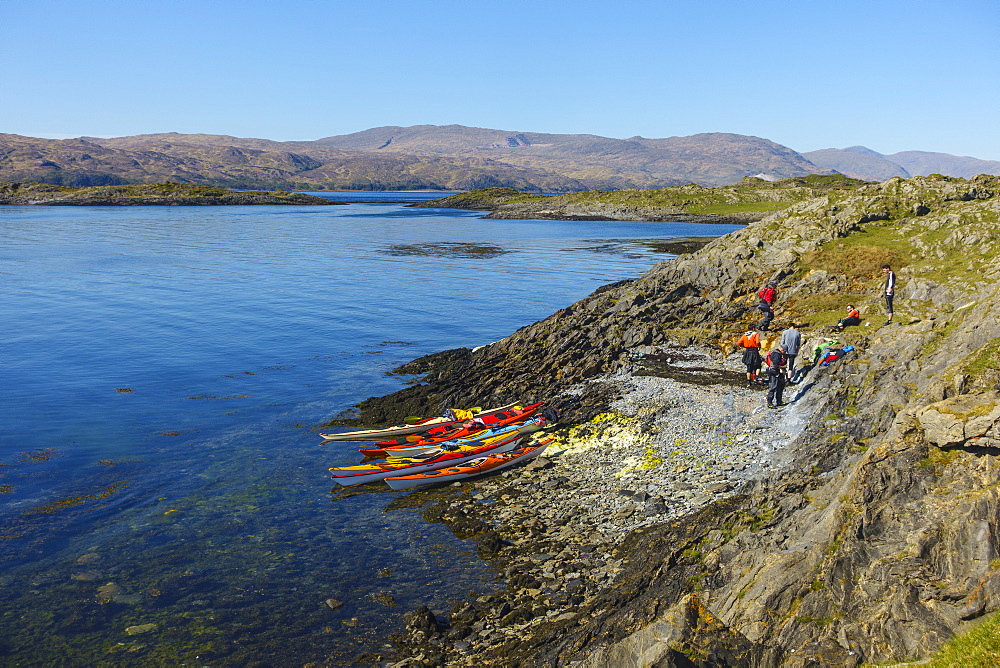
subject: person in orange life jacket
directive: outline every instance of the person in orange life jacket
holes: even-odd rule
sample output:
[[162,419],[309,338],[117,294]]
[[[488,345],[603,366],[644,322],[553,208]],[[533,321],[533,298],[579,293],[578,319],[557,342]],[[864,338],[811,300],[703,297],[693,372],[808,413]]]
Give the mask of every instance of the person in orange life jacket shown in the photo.
[[757,372],[761,369],[762,363],[760,352],[760,336],[756,331],[751,329],[746,332],[739,340],[736,344],[744,348],[744,352],[742,357],[742,361],[746,368],[748,386],[752,386],[757,377]]
[[896,282],[896,276],[889,264],[884,264],[881,269],[886,276],[886,281],[884,285],[884,293],[888,314],[886,325],[891,324],[893,316],[893,301]]
[[758,294],[760,301],[757,308],[764,313],[764,317],[758,322],[757,329],[761,331],[768,331],[770,324],[774,317],[774,311],[773,306],[778,294],[776,281],[770,281]]
[[778,408],[785,405],[782,396],[785,385],[786,363],[784,351],[780,346],[767,355],[766,359],[769,382],[767,397],[766,399],[768,408]]
[[856,326],[860,324],[860,314],[854,305],[847,305],[847,316],[838,321],[838,324],[832,327],[835,331],[843,331],[844,328],[848,326]]

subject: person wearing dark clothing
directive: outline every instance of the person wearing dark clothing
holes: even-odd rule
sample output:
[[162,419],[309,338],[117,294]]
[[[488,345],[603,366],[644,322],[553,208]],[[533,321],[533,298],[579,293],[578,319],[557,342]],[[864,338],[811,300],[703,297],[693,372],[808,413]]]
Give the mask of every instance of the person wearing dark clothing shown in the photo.
[[891,324],[893,316],[893,301],[896,282],[896,276],[889,264],[884,264],[881,269],[886,276],[886,281],[884,285],[884,293],[888,314],[886,325]]
[[785,385],[785,374],[786,372],[784,351],[779,347],[768,354],[766,359],[769,382],[767,397],[767,408],[778,408],[785,405],[782,396]]
[[795,361],[801,346],[801,334],[796,328],[796,323],[791,323],[786,330],[783,331],[780,341],[780,348],[784,350],[786,362],[786,371],[789,376],[788,383],[794,385],[796,381]]
[[773,305],[777,297],[777,283],[771,280],[758,294],[760,301],[757,308],[764,313],[764,317],[758,322],[757,329],[761,331],[768,331],[770,324],[774,317],[774,312]]
[[744,348],[742,361],[746,368],[748,386],[752,386],[757,377],[757,372],[761,369],[762,361],[760,354],[760,338],[758,333],[753,330],[749,330],[738,340],[738,345]]
[[846,326],[856,326],[860,324],[860,314],[854,305],[848,305],[847,310],[847,316],[839,321],[837,325],[832,327],[835,331],[843,331]]

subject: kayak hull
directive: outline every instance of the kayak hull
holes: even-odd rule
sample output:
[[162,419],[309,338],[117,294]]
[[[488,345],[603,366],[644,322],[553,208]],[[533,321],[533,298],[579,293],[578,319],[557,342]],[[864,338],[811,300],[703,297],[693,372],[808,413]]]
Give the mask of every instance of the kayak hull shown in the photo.
[[334,473],[331,477],[341,486],[351,486],[381,480],[391,476],[406,475],[435,469],[466,462],[489,453],[502,453],[516,448],[522,439],[522,435],[516,435],[508,439],[488,446],[460,452],[447,452],[422,461],[416,460],[408,462],[393,463],[389,462],[355,466],[330,468]]
[[515,410],[505,409],[475,416],[486,426],[465,427],[462,423],[433,427],[420,434],[412,434],[391,440],[379,441],[374,444],[382,448],[418,446],[427,445],[463,438],[474,438],[485,429],[495,428],[528,420],[540,410],[545,402],[541,402]]
[[391,476],[384,479],[392,489],[403,490],[432,484],[449,483],[495,472],[528,462],[543,453],[549,443],[547,441],[538,445],[519,448],[503,453],[492,453],[469,460],[463,464],[451,465],[438,469],[401,476]]
[[463,438],[455,438],[438,442],[424,443],[417,443],[410,445],[387,446],[383,448],[361,449],[361,453],[367,456],[416,456],[443,449],[455,445],[474,445],[480,443],[484,443],[490,439],[511,435],[518,433],[523,435],[535,432],[549,425],[544,417],[525,417],[525,424],[519,424],[513,423],[486,430],[481,430]]
[[[389,439],[419,433],[438,427],[461,423],[463,421],[454,419],[449,416],[436,416],[424,418],[415,423],[382,428],[336,433],[319,433],[320,437],[325,441],[351,441],[372,442],[378,439]],[[512,403],[501,407],[475,413],[473,417],[482,417],[504,411],[513,408],[516,404]]]

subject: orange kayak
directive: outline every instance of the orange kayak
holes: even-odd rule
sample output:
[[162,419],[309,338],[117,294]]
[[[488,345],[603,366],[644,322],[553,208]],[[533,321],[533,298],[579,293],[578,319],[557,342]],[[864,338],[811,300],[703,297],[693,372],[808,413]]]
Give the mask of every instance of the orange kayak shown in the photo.
[[404,476],[393,476],[384,478],[388,485],[394,489],[401,490],[436,483],[448,483],[497,471],[529,461],[543,453],[550,440],[545,440],[535,446],[524,447],[501,453],[493,453],[469,460],[463,463]]

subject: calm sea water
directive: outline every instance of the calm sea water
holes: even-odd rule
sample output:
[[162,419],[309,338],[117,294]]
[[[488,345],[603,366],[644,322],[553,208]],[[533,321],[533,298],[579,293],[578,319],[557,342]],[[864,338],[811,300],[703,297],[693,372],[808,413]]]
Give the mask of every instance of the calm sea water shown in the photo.
[[[378,650],[403,613],[422,603],[443,612],[448,602],[501,586],[495,571],[443,525],[426,522],[420,512],[433,495],[399,493],[374,485],[349,494],[333,493],[327,467],[361,460],[350,444],[322,445],[315,426],[368,396],[392,393],[406,381],[385,372],[423,353],[495,341],[610,282],[639,275],[665,256],[648,243],[656,237],[720,235],[736,227],[671,224],[482,220],[477,212],[408,208],[398,203],[439,196],[419,193],[323,193],[354,204],[330,207],[0,207],[0,374],[0,654],[7,663],[81,665],[295,665],[324,659],[345,664],[361,652]],[[335,612],[323,604],[330,597],[345,603]]]

